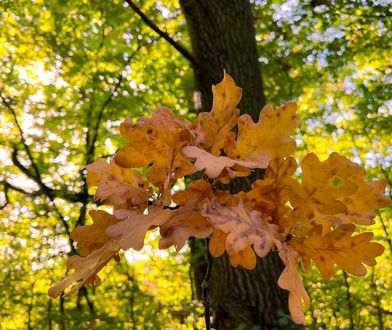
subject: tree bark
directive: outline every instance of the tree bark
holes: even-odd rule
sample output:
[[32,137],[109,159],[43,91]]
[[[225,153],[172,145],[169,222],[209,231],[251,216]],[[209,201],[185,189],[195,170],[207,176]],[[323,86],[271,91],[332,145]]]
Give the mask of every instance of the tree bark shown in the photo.
[[[247,113],[254,119],[258,119],[260,109],[265,103],[260,65],[259,64],[251,8],[248,0],[179,0],[188,24],[194,55],[199,65],[195,69],[196,89],[200,91],[203,111],[209,111],[212,106],[212,98],[211,85],[219,82],[223,77],[223,68],[232,75],[237,84],[243,89],[243,97],[239,107],[242,113]],[[288,314],[287,297],[287,292],[280,289],[277,284],[277,280],[284,267],[276,253],[271,253],[265,258],[259,258],[256,269],[252,271],[231,267],[226,255],[214,261],[210,286],[211,301],[214,319],[213,326],[217,329],[235,329],[242,324],[247,330],[255,326],[259,329],[268,329],[279,328],[276,322],[279,318],[278,309]],[[235,183],[231,190],[242,190],[250,188],[248,181]]]

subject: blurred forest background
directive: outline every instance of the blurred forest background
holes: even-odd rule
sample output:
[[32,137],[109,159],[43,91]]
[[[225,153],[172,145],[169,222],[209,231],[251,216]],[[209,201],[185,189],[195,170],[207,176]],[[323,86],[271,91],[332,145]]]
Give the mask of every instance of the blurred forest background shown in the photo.
[[[149,239],[150,243],[139,253],[127,252],[122,260],[104,269],[102,286],[83,289],[76,296],[52,300],[47,295],[47,289],[65,275],[66,255],[76,253],[68,234],[77,226],[91,221],[87,213],[92,207],[92,192],[86,187],[83,166],[100,157],[108,157],[123,144],[118,131],[119,124],[126,117],[148,116],[157,106],[164,105],[191,119],[195,117],[193,71],[188,61],[164,39],[160,37],[122,0],[103,1],[81,0],[2,0],[0,6],[0,329],[203,329],[203,311],[201,303],[196,300],[189,262],[189,250],[159,252],[154,234]],[[320,1],[276,0],[253,0],[252,7],[258,48],[267,102],[278,105],[290,100],[297,100],[302,124],[296,136],[299,149],[297,157],[312,150],[324,159],[335,150],[365,166],[369,178],[386,179],[391,185],[392,137],[392,111],[391,0]],[[312,308],[307,310],[307,329],[392,329],[392,242],[391,208],[377,214],[376,223],[372,228],[378,241],[385,245],[385,252],[365,278],[354,278],[341,271],[330,281],[322,280],[317,270],[305,273],[305,285],[312,299]],[[185,20],[177,0],[134,2],[158,27],[187,48],[191,48]]]

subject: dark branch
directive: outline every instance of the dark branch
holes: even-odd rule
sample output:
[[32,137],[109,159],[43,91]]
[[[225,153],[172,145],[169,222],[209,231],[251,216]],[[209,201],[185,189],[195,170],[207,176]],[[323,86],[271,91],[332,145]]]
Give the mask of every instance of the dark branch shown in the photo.
[[152,22],[136,5],[133,1],[129,0],[125,0],[126,2],[141,19],[154,31],[163,38],[170,44],[181,54],[195,67],[199,67],[199,64],[195,57],[186,49],[180,44],[171,38],[167,33],[163,31]]
[[10,202],[8,194],[9,187],[4,183],[3,182],[4,188],[5,202],[1,205],[0,206],[0,210],[4,209]]
[[210,306],[211,308],[209,293],[210,283],[212,271],[213,261],[213,259],[209,251],[209,240],[208,237],[205,241],[206,246],[207,260],[207,268],[204,279],[202,283],[202,293],[203,305],[205,309],[204,313],[206,328],[206,330],[210,330],[211,329],[210,318]]
[[[24,136],[24,133],[20,124],[17,118],[16,113],[14,109],[6,99],[0,94],[0,97],[3,102],[3,103],[10,111],[13,117],[15,124],[17,127],[20,134],[23,146],[27,154],[35,173],[35,177],[40,181],[40,173],[36,164],[35,163],[33,158],[29,147]],[[43,184],[42,181],[40,185]]]
[[[58,190],[53,189],[44,184],[41,179],[40,176],[36,176],[18,160],[18,150],[14,147],[11,157],[13,164],[30,179],[37,183],[40,189],[36,191],[30,192],[25,191],[21,188],[13,186],[7,182],[9,188],[13,190],[17,191],[26,195],[30,195],[35,196],[40,195],[44,195],[55,198],[60,198],[74,203],[77,202],[81,202],[85,197],[83,193],[70,193],[64,189]],[[89,194],[86,198],[92,198]]]
[[[93,138],[91,140],[89,148],[87,155],[87,162],[89,162],[93,159],[89,159],[94,156],[94,154],[95,144],[98,138],[98,132],[100,124],[101,123],[104,111],[108,105],[109,105],[112,100],[114,95],[118,90],[120,86],[123,79],[122,69],[117,79],[117,82],[114,87],[110,93],[108,97],[102,105],[98,112],[98,116],[96,124],[94,128]],[[137,53],[144,44],[140,44],[137,48],[128,58],[124,66],[125,67],[127,66]]]

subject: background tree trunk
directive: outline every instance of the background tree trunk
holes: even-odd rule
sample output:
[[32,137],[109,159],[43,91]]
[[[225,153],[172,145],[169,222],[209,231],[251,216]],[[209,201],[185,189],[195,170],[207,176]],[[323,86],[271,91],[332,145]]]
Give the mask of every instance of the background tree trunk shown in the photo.
[[[243,89],[243,97],[239,107],[242,113],[250,114],[253,119],[258,119],[260,109],[265,103],[260,65],[259,64],[251,8],[248,0],[179,0],[188,24],[194,55],[200,64],[195,70],[196,87],[201,93],[202,111],[210,111],[212,104],[212,98],[211,85],[219,82],[223,77],[223,68],[232,75],[237,84]],[[284,267],[276,253],[271,253],[265,258],[258,258],[256,270],[248,271],[231,266],[226,255],[214,261],[211,280],[211,296],[214,320],[214,328],[219,329],[235,329],[242,324],[249,328],[256,326],[260,329],[266,329],[279,328],[276,322],[279,317],[278,310],[288,313],[287,300],[287,293],[278,287],[277,280]],[[231,190],[246,190],[250,188],[249,182],[235,182]],[[200,282],[200,274],[196,274],[196,282]]]

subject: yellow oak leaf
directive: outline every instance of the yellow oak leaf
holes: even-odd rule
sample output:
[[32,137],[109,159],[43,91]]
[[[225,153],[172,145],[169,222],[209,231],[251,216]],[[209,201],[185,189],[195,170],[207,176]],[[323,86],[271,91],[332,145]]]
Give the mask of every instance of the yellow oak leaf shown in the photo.
[[[225,248],[229,255],[236,254],[244,250],[253,245],[254,250],[258,256],[262,257],[266,256],[273,246],[280,246],[282,237],[279,235],[277,225],[269,224],[258,212],[248,210],[241,201],[238,205],[229,207],[220,205],[219,203],[211,203],[206,205],[202,211],[202,215],[209,218],[215,229],[218,229],[222,232],[227,234]],[[224,237],[219,233],[213,235],[220,235],[213,240]]]
[[292,188],[290,192],[290,201],[293,206],[297,208],[303,208],[316,209],[323,214],[333,214],[347,211],[345,204],[337,199],[354,194],[358,189],[357,181],[364,178],[364,171],[361,166],[336,153],[332,153],[327,160],[321,162],[315,154],[309,153],[303,160],[301,165],[302,171],[302,185],[292,180],[289,184]]
[[352,195],[338,199],[345,204],[347,208],[347,212],[331,215],[324,215],[319,217],[314,223],[326,224],[325,223],[336,226],[345,223],[353,223],[359,225],[370,225],[374,224],[374,218],[375,216],[374,209],[381,209],[391,204],[391,200],[383,194],[386,187],[386,181],[380,181],[368,182],[364,180],[360,181],[359,180],[355,182],[358,186],[358,191]]
[[289,197],[285,185],[286,178],[293,175],[297,167],[296,161],[292,156],[285,159],[276,158],[271,161],[262,180],[256,180],[253,185],[251,190],[246,193],[246,205],[251,208],[271,217],[271,223],[279,225],[281,232],[286,233],[290,229],[293,219],[291,209],[287,204]]
[[235,108],[241,100],[242,93],[241,88],[238,87],[231,76],[224,72],[224,78],[220,83],[212,87],[213,97],[213,106],[211,111],[200,113],[193,124],[193,128],[196,139],[196,144],[213,155],[219,155],[221,150],[226,143],[228,137],[235,133],[230,131],[236,126],[239,114],[239,110]]
[[211,256],[215,257],[219,257],[223,255],[226,249],[226,242],[228,234],[217,228],[216,227],[213,232],[210,239],[209,245],[209,249]]
[[156,186],[164,190],[169,189],[170,180],[192,173],[192,165],[190,161],[179,152],[182,148],[191,138],[191,134],[189,130],[190,122],[176,118],[172,112],[166,108],[162,107],[155,110],[151,118],[140,118],[134,125],[130,119],[126,119],[120,126],[121,135],[130,143],[117,152],[114,159],[117,164],[124,168],[135,167],[143,167],[150,165],[151,167],[147,174],[147,179]]
[[123,220],[107,228],[105,233],[110,237],[118,239],[119,245],[123,250],[127,250],[131,248],[135,250],[139,250],[143,249],[145,236],[147,231],[163,224],[171,218],[171,210],[152,207],[148,209],[148,214],[140,214],[136,212],[125,210],[116,210],[114,213],[115,216]]
[[255,124],[251,117],[247,114],[239,116],[238,125],[238,135],[236,141],[232,141],[226,145],[225,150],[229,158],[250,162],[256,162],[258,168],[267,168],[270,161],[274,158],[280,158],[288,156],[295,150],[296,146],[295,140],[289,136],[299,124],[299,120],[296,114],[297,107],[295,103],[287,103],[275,109],[270,105],[265,106],[260,113],[259,121]]
[[[315,154],[309,153],[303,160],[301,165],[302,171],[302,184],[289,176],[285,178],[285,187],[289,195],[289,200],[291,205],[294,209],[294,217],[295,217],[292,234],[300,237],[306,235],[308,231],[312,229],[312,225],[326,215],[332,215],[347,212],[347,205],[341,200],[358,192],[358,184],[364,180],[364,169],[359,165],[336,153],[332,153],[327,160],[321,162]],[[325,230],[328,230],[330,224],[324,223]]]
[[[246,248],[237,252],[236,253],[229,249],[227,251],[231,265],[234,267],[238,267],[239,265],[244,268],[250,270],[255,269],[257,260],[254,250],[250,247],[246,247]],[[228,234],[216,228],[211,236],[209,244],[209,249],[211,256],[215,257],[219,257],[223,255],[226,250],[226,242]]]
[[80,226],[73,230],[70,236],[72,240],[76,241],[79,249],[79,252],[82,257],[90,254],[91,252],[100,248],[107,242],[111,240],[112,238],[106,235],[105,231],[108,227],[117,223],[118,219],[114,216],[104,211],[100,210],[97,211],[93,210],[89,212],[89,214],[93,220],[93,224],[86,226]]
[[65,296],[69,296],[79,290],[83,286],[87,284],[96,284],[101,282],[97,274],[111,259],[115,257],[120,249],[118,242],[113,240],[107,242],[100,248],[94,251],[86,257],[72,256],[67,260],[67,268],[71,269],[75,269],[74,273],[66,277],[61,281],[50,288],[48,292],[52,298],[57,298],[68,286],[74,282],[77,282]]
[[306,305],[310,306],[310,300],[309,296],[304,288],[302,280],[298,272],[297,266],[298,252],[291,247],[287,246],[285,242],[279,252],[279,256],[285,265],[284,269],[278,280],[278,284],[281,288],[289,291],[289,308],[291,316],[293,320],[296,324],[305,324],[305,319],[304,314],[302,308],[302,300]]
[[88,172],[87,179],[88,186],[98,186],[94,198],[97,200],[101,200],[104,204],[113,205],[118,207],[122,206],[129,207],[139,206],[143,208],[147,203],[148,198],[151,192],[146,181],[139,172],[126,168],[121,167],[114,163],[109,164],[103,159],[98,159],[93,163],[86,166]]
[[315,262],[317,267],[324,278],[330,278],[334,273],[334,264],[337,264],[340,268],[349,273],[358,276],[363,276],[368,272],[363,264],[374,266],[376,262],[375,258],[383,253],[384,248],[380,243],[370,242],[373,237],[373,233],[368,232],[352,236],[356,228],[355,224],[343,224],[322,237],[322,229],[321,225],[316,225],[309,233],[307,237],[299,238],[293,237],[288,244],[300,253],[304,268],[309,268],[311,258]]
[[255,253],[251,247],[246,247],[245,249],[241,250],[236,253],[232,253],[228,252],[229,259],[232,266],[234,267],[238,267],[239,265],[245,269],[250,270],[254,269],[256,267],[257,261]]

